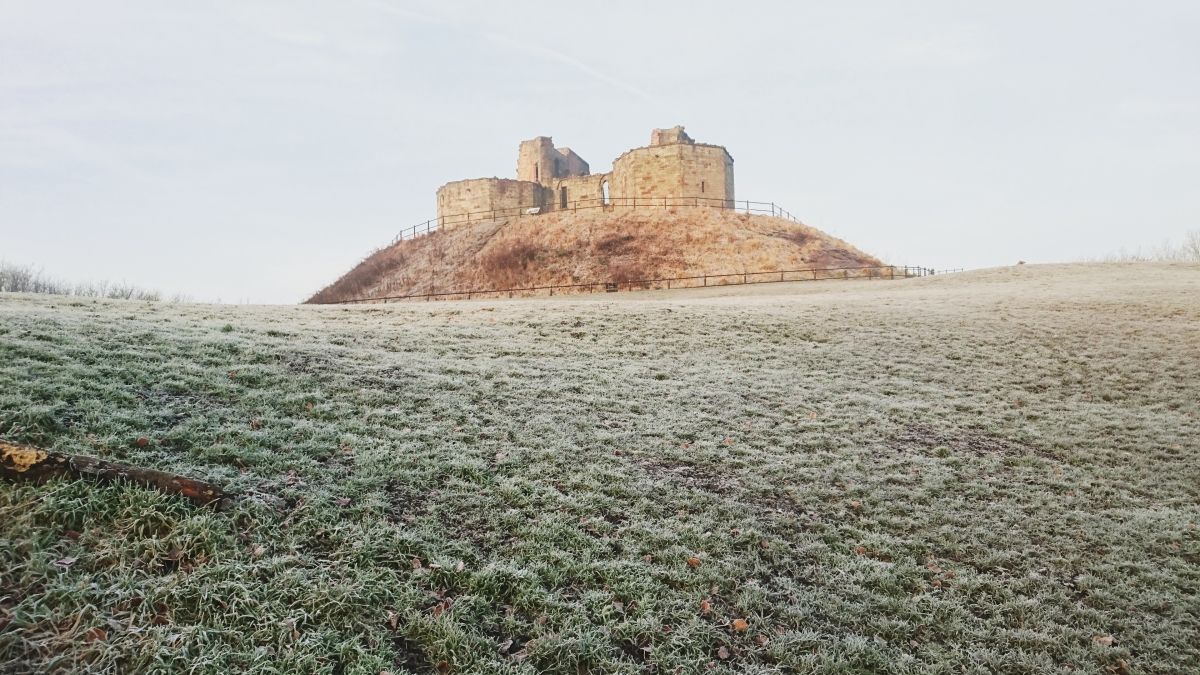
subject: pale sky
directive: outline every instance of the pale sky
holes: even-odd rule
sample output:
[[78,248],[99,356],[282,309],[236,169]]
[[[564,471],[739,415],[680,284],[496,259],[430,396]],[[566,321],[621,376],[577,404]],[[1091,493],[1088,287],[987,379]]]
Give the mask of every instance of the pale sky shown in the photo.
[[807,222],[894,263],[945,268],[1076,260],[1174,239],[1200,226],[1200,3],[1192,1],[816,2],[404,2],[399,0],[62,2],[0,0],[0,260],[35,265],[64,280],[121,280],[202,300],[296,303],[329,282],[402,228],[434,216],[437,186],[463,177],[514,176],[518,141],[544,134],[573,149],[601,173],[626,149],[647,144],[651,128],[683,124],[696,140],[725,145],[734,157],[737,197],[780,203]]

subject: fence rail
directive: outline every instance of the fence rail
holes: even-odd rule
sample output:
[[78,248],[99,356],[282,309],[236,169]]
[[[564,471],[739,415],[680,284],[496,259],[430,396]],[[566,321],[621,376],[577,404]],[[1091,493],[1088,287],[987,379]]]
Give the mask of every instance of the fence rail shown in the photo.
[[531,216],[547,213],[575,212],[592,209],[616,210],[631,209],[708,208],[780,217],[802,224],[800,220],[781,206],[774,203],[749,200],[732,200],[699,196],[693,197],[607,197],[587,198],[561,202],[554,208],[532,205],[486,210],[440,216],[403,229],[394,237],[391,244],[432,233],[445,226],[482,222],[504,218]]
[[932,268],[912,266],[858,266],[851,267],[815,268],[698,275],[693,276],[574,284],[558,284],[497,289],[474,289],[359,298],[318,304],[349,304],[382,303],[407,300],[464,299],[503,296],[513,297],[517,294],[536,294],[547,291],[551,297],[558,291],[600,290],[608,292],[642,290],[698,288],[785,282],[862,279],[882,279],[887,280],[931,276],[940,273]]

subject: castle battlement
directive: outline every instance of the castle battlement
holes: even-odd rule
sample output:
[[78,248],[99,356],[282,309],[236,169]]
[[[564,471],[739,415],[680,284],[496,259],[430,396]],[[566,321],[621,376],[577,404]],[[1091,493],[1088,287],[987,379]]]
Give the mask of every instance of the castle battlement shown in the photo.
[[615,159],[609,173],[591,174],[588,162],[567,147],[556,148],[551,137],[541,136],[522,142],[519,147],[516,179],[493,177],[452,181],[437,190],[437,211],[440,222],[448,223],[461,214],[487,212],[512,213],[526,208],[544,212],[566,209],[577,203],[599,204],[609,208],[623,208],[639,199],[673,198],[699,198],[707,203],[726,202],[732,205],[734,198],[733,159],[724,147],[696,142],[686,134],[682,126],[652,130],[650,145],[628,150]]

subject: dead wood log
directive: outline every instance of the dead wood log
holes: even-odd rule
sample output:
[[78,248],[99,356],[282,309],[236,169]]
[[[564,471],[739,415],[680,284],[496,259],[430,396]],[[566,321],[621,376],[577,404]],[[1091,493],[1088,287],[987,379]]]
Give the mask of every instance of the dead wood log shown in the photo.
[[55,477],[76,478],[87,478],[104,481],[125,480],[169,494],[181,496],[198,505],[210,505],[219,510],[230,505],[233,499],[219,487],[210,483],[152,469],[142,468],[81,455],[71,455],[0,441],[0,477],[12,481],[24,481],[41,482]]

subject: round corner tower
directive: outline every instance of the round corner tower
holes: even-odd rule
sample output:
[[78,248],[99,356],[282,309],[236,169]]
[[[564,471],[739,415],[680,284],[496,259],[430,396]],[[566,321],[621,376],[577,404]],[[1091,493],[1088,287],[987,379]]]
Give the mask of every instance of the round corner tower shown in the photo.
[[697,143],[686,134],[680,125],[671,129],[655,129],[652,133],[650,146],[629,150],[614,161],[611,180],[614,193],[627,198],[699,198],[712,205],[723,202],[731,206],[734,199],[733,159],[723,146]]

